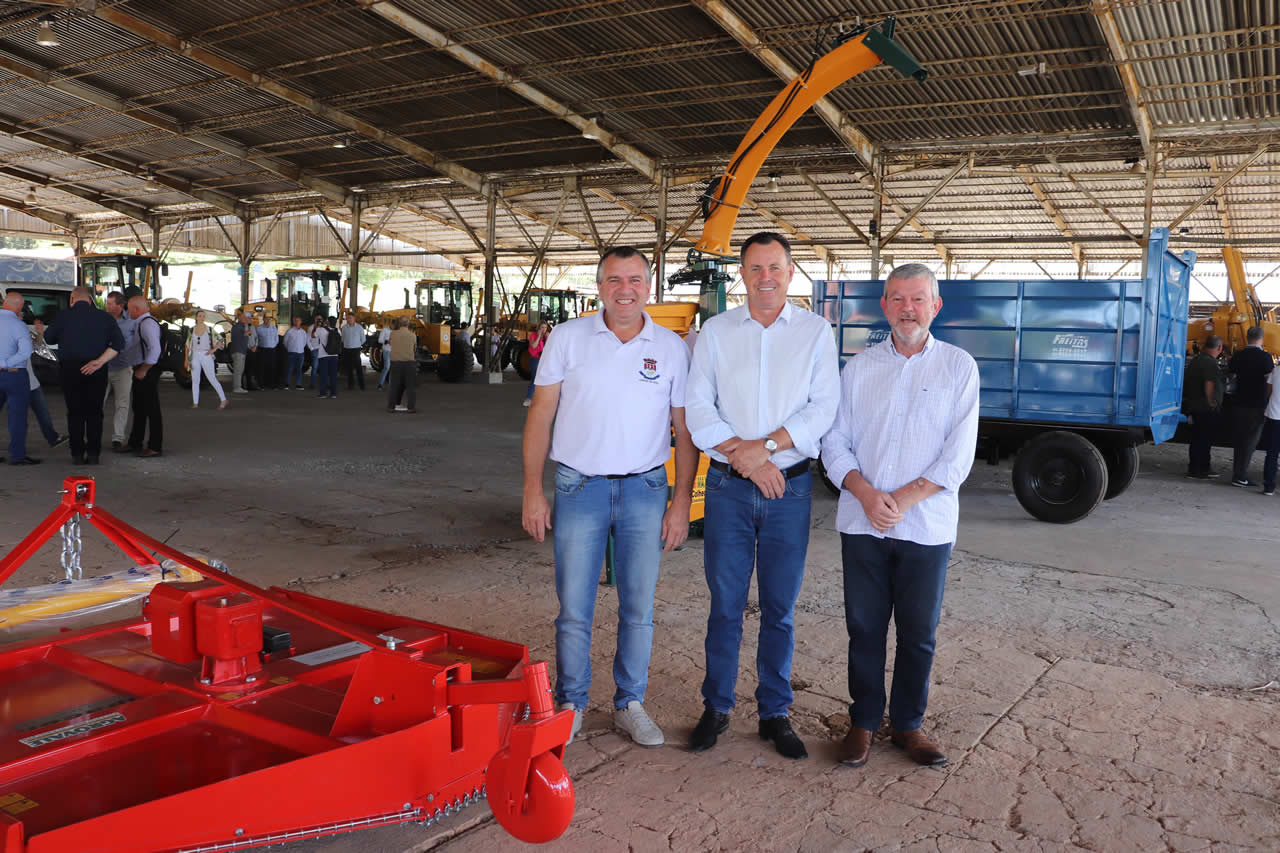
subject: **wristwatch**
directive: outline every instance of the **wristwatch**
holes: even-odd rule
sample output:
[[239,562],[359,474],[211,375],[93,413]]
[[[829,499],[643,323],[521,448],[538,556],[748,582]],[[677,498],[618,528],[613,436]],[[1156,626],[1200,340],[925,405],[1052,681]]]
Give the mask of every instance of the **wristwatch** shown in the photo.
[[771,437],[766,437],[763,444],[764,449],[771,454],[777,452],[778,448],[778,442]]

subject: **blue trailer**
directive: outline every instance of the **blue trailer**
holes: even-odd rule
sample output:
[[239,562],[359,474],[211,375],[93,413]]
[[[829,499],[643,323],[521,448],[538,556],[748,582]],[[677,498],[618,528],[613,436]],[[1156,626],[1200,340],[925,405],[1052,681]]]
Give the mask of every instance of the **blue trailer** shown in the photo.
[[[1138,471],[1138,444],[1149,440],[1159,443],[1172,438],[1180,418],[1190,276],[1196,255],[1188,250],[1179,257],[1168,251],[1168,229],[1155,228],[1147,249],[1145,278],[1101,280],[953,280],[939,282],[944,306],[931,327],[935,337],[969,351],[978,364],[981,382],[978,454],[994,464],[1003,456],[1014,455],[1013,486],[1020,503],[1033,517],[1068,524],[1085,517],[1103,500],[1117,496],[1132,483]],[[831,320],[842,362],[888,337],[890,331],[880,307],[882,281],[818,281],[814,285],[813,310]]]

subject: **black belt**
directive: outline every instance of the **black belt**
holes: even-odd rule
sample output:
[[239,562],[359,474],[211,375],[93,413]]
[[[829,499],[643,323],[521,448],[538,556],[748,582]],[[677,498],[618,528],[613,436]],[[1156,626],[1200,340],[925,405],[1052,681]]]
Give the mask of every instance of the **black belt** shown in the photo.
[[615,480],[624,479],[632,477],[641,476],[661,470],[666,466],[660,465],[646,471],[627,474],[619,474],[601,475],[608,480]]
[[[789,479],[802,475],[810,470],[810,461],[807,459],[781,470],[784,478]],[[735,470],[727,463],[712,459],[709,466],[720,471],[731,477],[739,479],[748,479]]]

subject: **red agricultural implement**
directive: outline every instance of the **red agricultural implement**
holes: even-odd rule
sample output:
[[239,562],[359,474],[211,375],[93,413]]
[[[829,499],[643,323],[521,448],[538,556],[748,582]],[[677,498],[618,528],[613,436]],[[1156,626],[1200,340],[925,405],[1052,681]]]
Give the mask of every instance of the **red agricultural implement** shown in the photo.
[[145,851],[231,851],[382,825],[434,821],[485,797],[498,820],[517,839],[536,843],[558,838],[571,820],[575,793],[561,761],[573,717],[552,706],[545,663],[529,663],[527,646],[277,588],[261,589],[139,532],[95,504],[95,483],[88,477],[68,477],[60,506],[0,561],[0,585],[68,522],[84,519],[141,566],[166,558],[201,574],[203,581],[157,583],[138,617],[0,645],[0,853],[141,853]]

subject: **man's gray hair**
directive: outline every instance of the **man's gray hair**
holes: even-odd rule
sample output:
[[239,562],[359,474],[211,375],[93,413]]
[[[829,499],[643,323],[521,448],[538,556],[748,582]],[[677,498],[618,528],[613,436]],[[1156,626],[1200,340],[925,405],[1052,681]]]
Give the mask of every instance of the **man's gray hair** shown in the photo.
[[602,255],[597,265],[596,276],[597,285],[602,283],[602,272],[605,262],[612,258],[617,258],[621,260],[627,260],[638,257],[644,266],[646,283],[650,281],[649,263],[645,255],[639,250],[632,246],[625,245],[611,248]]
[[889,281],[896,280],[905,280],[919,278],[927,278],[930,282],[932,297],[937,300],[940,296],[940,291],[938,281],[935,274],[927,265],[920,263],[907,263],[894,268],[885,280],[883,295],[887,295]]

